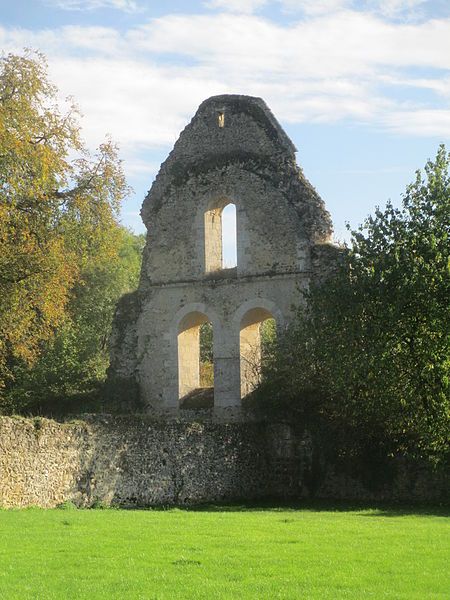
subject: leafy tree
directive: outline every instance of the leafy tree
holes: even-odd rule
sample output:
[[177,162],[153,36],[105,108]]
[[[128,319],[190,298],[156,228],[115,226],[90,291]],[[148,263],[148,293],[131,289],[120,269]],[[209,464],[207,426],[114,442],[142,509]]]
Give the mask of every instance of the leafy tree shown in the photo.
[[0,60],[0,392],[12,384],[16,368],[33,364],[39,356],[44,345],[54,337],[55,331],[65,323],[73,291],[81,285],[92,261],[112,260],[117,254],[117,235],[110,235],[116,228],[119,205],[128,191],[115,146],[109,141],[101,145],[97,153],[91,157],[81,141],[76,108],[71,103],[64,113],[57,104],[57,89],[48,81],[46,61],[41,54],[28,51],[22,56],[10,54]]
[[434,162],[427,162],[424,175],[419,171],[414,182],[408,186],[400,209],[388,204],[384,210],[379,209],[357,231],[353,231],[351,247],[343,255],[334,275],[322,285],[313,286],[308,295],[307,310],[300,311],[297,321],[267,371],[263,391],[282,403],[283,399],[304,418],[319,420],[334,430],[333,437],[341,443],[345,432],[347,447],[354,450],[369,443],[381,445],[386,453],[401,452],[438,459],[448,452],[450,404],[450,159],[442,146]]
[[145,243],[144,235],[135,235],[119,225],[112,233],[118,238],[118,257],[114,260],[91,261],[81,273],[81,277],[74,289],[67,308],[67,316],[62,326],[58,328],[53,339],[46,343],[40,357],[32,367],[25,365],[15,373],[16,379],[15,384],[7,396],[9,410],[25,412],[63,413],[68,411],[93,410],[101,407],[99,402],[109,360],[107,343],[115,307],[120,296],[136,288],[140,271],[142,251]]

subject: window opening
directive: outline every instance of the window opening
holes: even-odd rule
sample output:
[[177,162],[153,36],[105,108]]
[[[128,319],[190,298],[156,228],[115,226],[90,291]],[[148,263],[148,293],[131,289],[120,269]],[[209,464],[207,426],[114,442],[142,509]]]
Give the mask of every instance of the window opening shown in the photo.
[[218,271],[224,269],[231,269],[237,267],[237,227],[236,206],[225,199],[217,201],[214,207],[206,211],[204,223],[205,231],[205,269],[206,273]]
[[178,373],[180,408],[211,408],[214,404],[214,371],[213,348],[213,329],[205,314],[194,312],[186,316],[180,323],[178,335]]
[[222,211],[222,268],[233,268],[237,266],[237,243],[236,220],[236,206],[230,202]]
[[241,384],[241,398],[245,398],[251,394],[261,382],[264,373],[264,369],[274,352],[276,341],[276,323],[270,312],[265,309],[260,308],[256,308],[249,311],[244,317],[241,323],[240,338],[240,362]]

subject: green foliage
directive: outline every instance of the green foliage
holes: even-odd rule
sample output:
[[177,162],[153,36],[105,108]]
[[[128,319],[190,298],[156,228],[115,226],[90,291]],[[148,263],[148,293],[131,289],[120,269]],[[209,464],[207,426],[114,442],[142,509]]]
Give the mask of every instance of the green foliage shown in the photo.
[[213,330],[211,322],[204,322],[200,327],[200,363],[213,363]]
[[305,419],[320,421],[332,430],[331,436],[335,443],[354,451],[369,445],[381,445],[384,452],[403,452],[438,460],[448,453],[450,398],[450,195],[449,157],[441,146],[434,162],[427,162],[424,177],[419,171],[414,183],[407,187],[401,208],[397,209],[390,204],[383,211],[379,209],[356,231],[352,231],[352,244],[335,273],[324,285],[313,287],[308,295],[308,309],[300,312],[296,323],[284,341],[266,374],[265,393],[280,403],[285,402]]
[[56,508],[58,510],[70,511],[74,510],[78,510],[78,508],[72,501],[68,500],[57,505]]
[[[107,344],[115,307],[120,296],[136,288],[140,270],[142,252],[145,239],[142,235],[137,236],[118,226],[114,232],[120,244],[117,259],[113,261],[107,260],[86,265],[76,286],[68,306],[65,322],[55,333],[54,337],[43,347],[41,357],[30,367],[23,363],[15,372],[15,384],[5,397],[10,411],[40,411],[56,413],[74,409],[84,397],[96,396],[101,390],[109,360]],[[92,404],[91,410],[98,408],[97,404]]]
[[214,370],[213,347],[213,328],[211,322],[205,322],[200,327],[200,363],[199,367],[200,371],[200,387],[214,387]]
[[265,365],[270,361],[277,344],[277,340],[276,323],[273,318],[268,318],[261,322],[260,326],[261,346],[261,368],[264,369]]
[[128,259],[133,263],[131,279],[136,277],[138,257],[132,248],[134,243],[120,228],[117,221],[121,202],[128,191],[116,147],[109,141],[101,145],[95,155],[89,155],[80,137],[76,106],[70,103],[64,111],[58,105],[56,88],[48,81],[46,61],[42,54],[28,51],[22,56],[10,54],[0,60],[0,409],[27,407],[30,397],[40,393],[65,394],[74,389],[83,390],[84,382],[98,378],[104,367],[104,356],[98,351],[100,340],[107,335],[112,307],[120,292],[135,286],[124,269]]

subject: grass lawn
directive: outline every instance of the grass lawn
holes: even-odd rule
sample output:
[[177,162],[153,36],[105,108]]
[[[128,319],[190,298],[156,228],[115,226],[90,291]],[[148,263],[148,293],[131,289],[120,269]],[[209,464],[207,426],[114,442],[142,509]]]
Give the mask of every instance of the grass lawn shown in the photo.
[[450,522],[444,513],[400,510],[362,509],[310,509],[214,507],[200,510],[117,510],[35,509],[0,511],[0,600],[19,599],[169,599],[300,599],[381,598],[427,599],[450,598]]

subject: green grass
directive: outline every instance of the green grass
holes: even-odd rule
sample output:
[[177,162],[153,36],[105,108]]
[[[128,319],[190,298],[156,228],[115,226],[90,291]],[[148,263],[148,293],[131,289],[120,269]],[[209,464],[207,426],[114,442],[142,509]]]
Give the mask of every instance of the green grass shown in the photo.
[[395,510],[359,509],[352,510],[310,509],[256,509],[212,507],[208,510],[47,510],[35,509],[0,511],[0,600],[19,599],[169,599],[316,599],[365,598],[450,599],[450,523],[444,514]]

